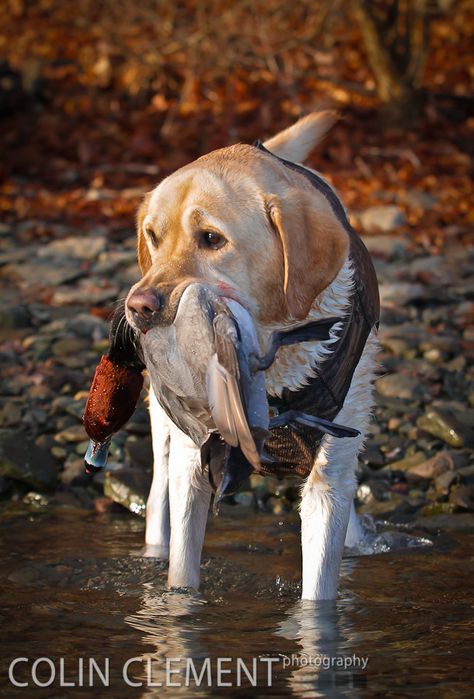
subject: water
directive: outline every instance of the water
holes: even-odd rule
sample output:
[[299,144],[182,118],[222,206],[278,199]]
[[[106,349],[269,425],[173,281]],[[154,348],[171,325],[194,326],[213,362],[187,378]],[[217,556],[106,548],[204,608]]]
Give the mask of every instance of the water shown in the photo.
[[[0,577],[1,697],[59,698],[81,696],[125,698],[182,696],[245,697],[472,697],[472,581],[469,576],[474,534],[454,533],[436,538],[432,547],[375,555],[344,558],[338,603],[315,604],[298,600],[300,559],[297,518],[293,516],[226,514],[210,521],[204,554],[202,593],[198,595],[165,590],[165,567],[153,559],[140,557],[144,522],[127,515],[93,515],[64,509],[38,511],[37,515],[11,508],[1,516]],[[30,685],[19,689],[9,682],[7,673],[11,660],[23,656],[30,660],[15,667],[14,678]],[[44,688],[33,686],[32,663],[43,656],[50,659],[39,664],[37,680],[46,682],[54,676],[54,683]],[[172,671],[167,680],[183,685],[187,667],[191,686],[151,686],[166,681],[166,657]],[[196,687],[190,664],[198,674],[204,668],[202,687]],[[144,685],[129,687],[121,673],[129,660],[128,681]],[[104,676],[88,671],[91,657]],[[83,661],[83,687],[79,687],[81,657]],[[222,675],[218,674],[218,658],[233,658],[221,661]],[[231,682],[232,687],[217,686],[218,682]],[[268,666],[271,670],[272,686],[268,686]],[[92,674],[93,690],[88,686]]]

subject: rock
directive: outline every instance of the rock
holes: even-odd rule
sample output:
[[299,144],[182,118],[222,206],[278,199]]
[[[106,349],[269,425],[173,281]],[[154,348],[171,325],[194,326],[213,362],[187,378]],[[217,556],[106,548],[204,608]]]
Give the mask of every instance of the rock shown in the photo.
[[428,407],[424,415],[420,416],[417,421],[417,426],[421,429],[438,438],[453,447],[461,448],[467,444],[471,444],[474,440],[473,428],[469,427],[462,423],[454,413],[446,409],[439,407]]
[[381,282],[379,287],[381,302],[382,306],[395,306],[406,305],[414,301],[423,300],[427,300],[431,295],[427,288],[421,284],[406,282]]
[[448,502],[444,502],[440,503],[436,502],[437,503],[432,503],[421,508],[420,512],[422,516],[427,517],[432,517],[444,514],[449,514],[453,513],[454,509],[454,505]]
[[117,286],[109,283],[105,285],[87,279],[78,285],[74,287],[63,286],[58,288],[54,291],[52,301],[54,305],[61,306],[72,305],[77,304],[90,306],[95,305],[99,305],[105,302],[115,300],[119,295],[119,290]]
[[463,483],[468,483],[466,484],[474,485],[474,462],[473,464],[459,468],[457,471],[457,473],[460,477]]
[[6,265],[1,271],[1,275],[27,285],[29,287],[33,286],[48,287],[56,287],[62,284],[76,280],[85,274],[85,271],[81,269],[76,265],[59,264],[53,265],[46,263],[25,263],[21,265]]
[[276,479],[268,476],[261,476],[257,474],[252,474],[249,479],[250,484],[250,488],[254,491],[258,498],[265,500],[271,495],[275,495],[278,483]]
[[449,492],[449,488],[458,477],[457,472],[452,470],[447,470],[435,478],[435,485],[436,491],[446,496]]
[[74,258],[84,260],[93,260],[97,258],[101,252],[105,251],[107,246],[107,239],[103,236],[71,236],[66,238],[55,240],[43,246],[39,247],[37,253],[38,257],[43,258],[59,257],[60,258]]
[[7,402],[2,408],[0,412],[0,425],[3,427],[10,427],[18,425],[21,421],[22,417],[22,407],[20,404],[12,402]]
[[57,481],[57,464],[49,453],[36,446],[34,442],[23,433],[12,430],[0,430],[0,475],[20,481],[40,490],[44,488],[48,489],[54,487]]
[[451,490],[449,498],[449,503],[453,505],[456,511],[474,511],[474,491],[473,486],[462,484],[453,486]]
[[291,504],[284,498],[280,498],[272,496],[267,500],[266,505],[266,509],[277,515],[285,513],[291,511]]
[[12,487],[13,481],[10,479],[0,475],[0,496],[1,496],[9,492]]
[[21,304],[17,305],[11,305],[0,307],[0,328],[10,328],[14,329],[31,327],[32,323],[32,317],[28,306]]
[[151,475],[139,469],[124,468],[118,471],[106,472],[104,480],[104,495],[110,498],[135,514],[145,518],[146,510],[146,503],[151,483]]
[[374,231],[382,231],[386,232],[391,231],[405,224],[406,220],[405,216],[401,209],[395,205],[382,205],[369,207],[358,215],[360,223],[364,230],[369,232]]
[[416,520],[416,524],[431,531],[474,531],[474,513],[447,514],[439,513],[431,516]]
[[455,464],[448,451],[445,451],[440,453],[428,460],[408,467],[407,474],[421,478],[428,479],[434,478],[449,470],[455,471]]
[[362,239],[370,254],[374,256],[379,256],[388,259],[398,258],[404,255],[410,244],[408,238],[394,235],[361,235]]
[[95,509],[98,514],[104,514],[114,510],[114,508],[120,509],[117,504],[111,499],[107,497],[100,497],[95,499]]
[[28,492],[22,499],[23,503],[31,506],[37,508],[41,508],[47,506],[49,503],[49,499],[40,493],[34,492]]
[[242,491],[237,493],[233,497],[235,502],[240,505],[247,507],[254,507],[256,503],[255,502],[255,497],[254,493]]
[[88,485],[92,479],[85,471],[85,464],[83,458],[77,459],[75,458],[68,461],[65,465],[64,469],[59,476],[59,480],[65,485]]
[[72,337],[67,337],[59,340],[54,343],[51,348],[52,352],[55,356],[74,355],[82,352],[90,347],[90,343],[86,340],[82,338]]
[[389,463],[385,466],[384,466],[383,470],[400,471],[406,471],[409,469],[426,461],[426,456],[424,452],[418,451],[411,455],[404,458],[400,460]]
[[361,457],[364,463],[369,464],[373,468],[379,468],[383,466],[385,462],[385,459],[379,448],[376,445],[369,442],[363,453],[362,452]]
[[132,466],[141,466],[149,469],[153,463],[152,441],[150,436],[140,436],[130,435],[125,442],[125,452],[129,461]]
[[437,198],[430,193],[424,190],[411,190],[404,193],[403,198],[404,201],[414,208],[420,209],[425,211],[431,209],[437,202]]
[[55,435],[55,439],[59,444],[76,443],[86,441],[88,438],[86,433],[82,424],[78,425],[74,424],[66,427]]
[[379,378],[376,382],[376,389],[379,394],[385,397],[392,397],[407,400],[413,399],[416,395],[420,393],[420,385],[417,380],[404,374],[390,374]]
[[367,483],[363,483],[357,488],[356,495],[357,499],[361,504],[365,504],[370,502],[374,499],[370,485]]
[[362,505],[358,510],[359,514],[384,515],[388,515],[392,513],[403,505],[405,501],[404,497],[394,495],[394,496],[383,501],[372,499]]
[[64,412],[82,421],[84,411],[86,402],[86,398],[77,399],[66,396],[59,396],[54,399],[52,403],[55,413],[59,413]]

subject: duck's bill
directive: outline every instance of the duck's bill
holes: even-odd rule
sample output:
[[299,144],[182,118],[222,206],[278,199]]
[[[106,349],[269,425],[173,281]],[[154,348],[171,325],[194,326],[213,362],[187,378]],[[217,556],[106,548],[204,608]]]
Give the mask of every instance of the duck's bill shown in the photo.
[[90,440],[85,456],[85,465],[86,473],[89,474],[97,472],[104,468],[107,462],[110,443],[110,439],[101,443]]

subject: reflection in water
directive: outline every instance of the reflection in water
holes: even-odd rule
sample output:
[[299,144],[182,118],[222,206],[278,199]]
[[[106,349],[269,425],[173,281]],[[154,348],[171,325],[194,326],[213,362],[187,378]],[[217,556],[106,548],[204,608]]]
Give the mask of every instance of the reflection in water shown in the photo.
[[[300,558],[297,521],[270,516],[223,517],[210,523],[204,556],[202,595],[166,591],[166,568],[154,559],[129,555],[141,545],[144,523],[125,517],[80,516],[59,510],[40,516],[0,515],[0,568],[2,657],[0,661],[0,699],[75,697],[75,690],[62,689],[58,684],[48,688],[16,688],[5,682],[9,660],[19,656],[52,658],[57,669],[64,657],[70,680],[80,658],[95,658],[100,668],[109,657],[111,684],[105,695],[99,687],[93,695],[127,699],[204,695],[222,697],[308,697],[377,699],[382,696],[418,698],[435,696],[456,697],[472,696],[470,639],[473,635],[471,579],[467,567],[472,556],[473,538],[469,533],[452,533],[448,539],[436,539],[432,547],[397,553],[345,559],[342,566],[341,591],[336,605],[298,601]],[[189,688],[182,685],[184,663],[172,665],[169,680],[181,686],[153,687],[166,679],[166,658],[192,659],[198,675],[208,657],[212,667],[210,683],[206,672],[199,687],[192,676]],[[233,658],[221,680],[234,685],[217,687],[217,658]],[[257,688],[242,670],[238,688],[238,658],[252,671],[257,662]],[[274,658],[271,687],[267,686],[267,666],[261,661]],[[121,669],[129,661],[128,677],[136,686],[125,684]],[[27,664],[18,669],[26,678]]]
[[[198,620],[198,614],[207,603],[197,595],[185,592],[174,591],[158,594],[151,585],[145,584],[140,609],[135,613],[125,617],[126,623],[143,634],[143,643],[154,649],[139,656],[143,664],[135,664],[135,668],[142,668],[136,674],[130,673],[130,677],[142,682],[146,689],[143,696],[159,695],[158,688],[171,682],[181,683],[183,678],[179,679],[177,675],[170,675],[172,670],[182,670],[185,659],[193,658],[196,662],[196,668],[203,664],[196,661],[210,656],[210,651],[204,640],[206,628]],[[174,663],[167,663],[167,659],[175,659]]]
[[[288,693],[304,697],[341,696],[359,697],[358,687],[363,683],[363,672],[368,660],[347,651],[351,643],[352,626],[347,613],[351,608],[351,603],[297,601],[290,604],[285,600],[268,620],[268,641],[265,651],[258,657],[248,658],[248,651],[241,646],[244,652],[222,666],[229,670],[229,674],[220,676],[217,670],[219,658],[230,658],[224,627],[222,637],[222,647],[216,648],[214,636],[225,611],[198,595],[179,591],[157,593],[152,584],[144,584],[139,611],[125,616],[125,623],[142,634],[143,645],[151,649],[139,655],[128,675],[145,688],[142,696],[161,696],[171,690],[170,684],[200,686],[200,691],[207,694],[225,681],[235,686],[251,687],[253,679],[260,688],[268,683],[268,661],[262,659],[271,657],[271,673],[274,681],[278,677]],[[261,615],[254,618],[254,634],[262,634],[262,620]],[[357,564],[345,561],[345,573]],[[248,629],[248,643],[253,643],[252,630]]]

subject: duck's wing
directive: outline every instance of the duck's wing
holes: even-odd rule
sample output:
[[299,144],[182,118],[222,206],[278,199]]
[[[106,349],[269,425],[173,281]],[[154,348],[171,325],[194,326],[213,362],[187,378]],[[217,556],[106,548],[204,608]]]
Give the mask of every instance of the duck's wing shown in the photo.
[[239,356],[238,347],[239,339],[236,324],[229,314],[224,312],[216,315],[214,322],[216,352],[210,359],[207,371],[207,387],[209,406],[215,426],[227,444],[233,447],[239,446],[247,459],[257,469],[260,461],[255,441],[249,427],[244,396],[246,392],[242,389],[241,382],[249,371],[239,365]]

